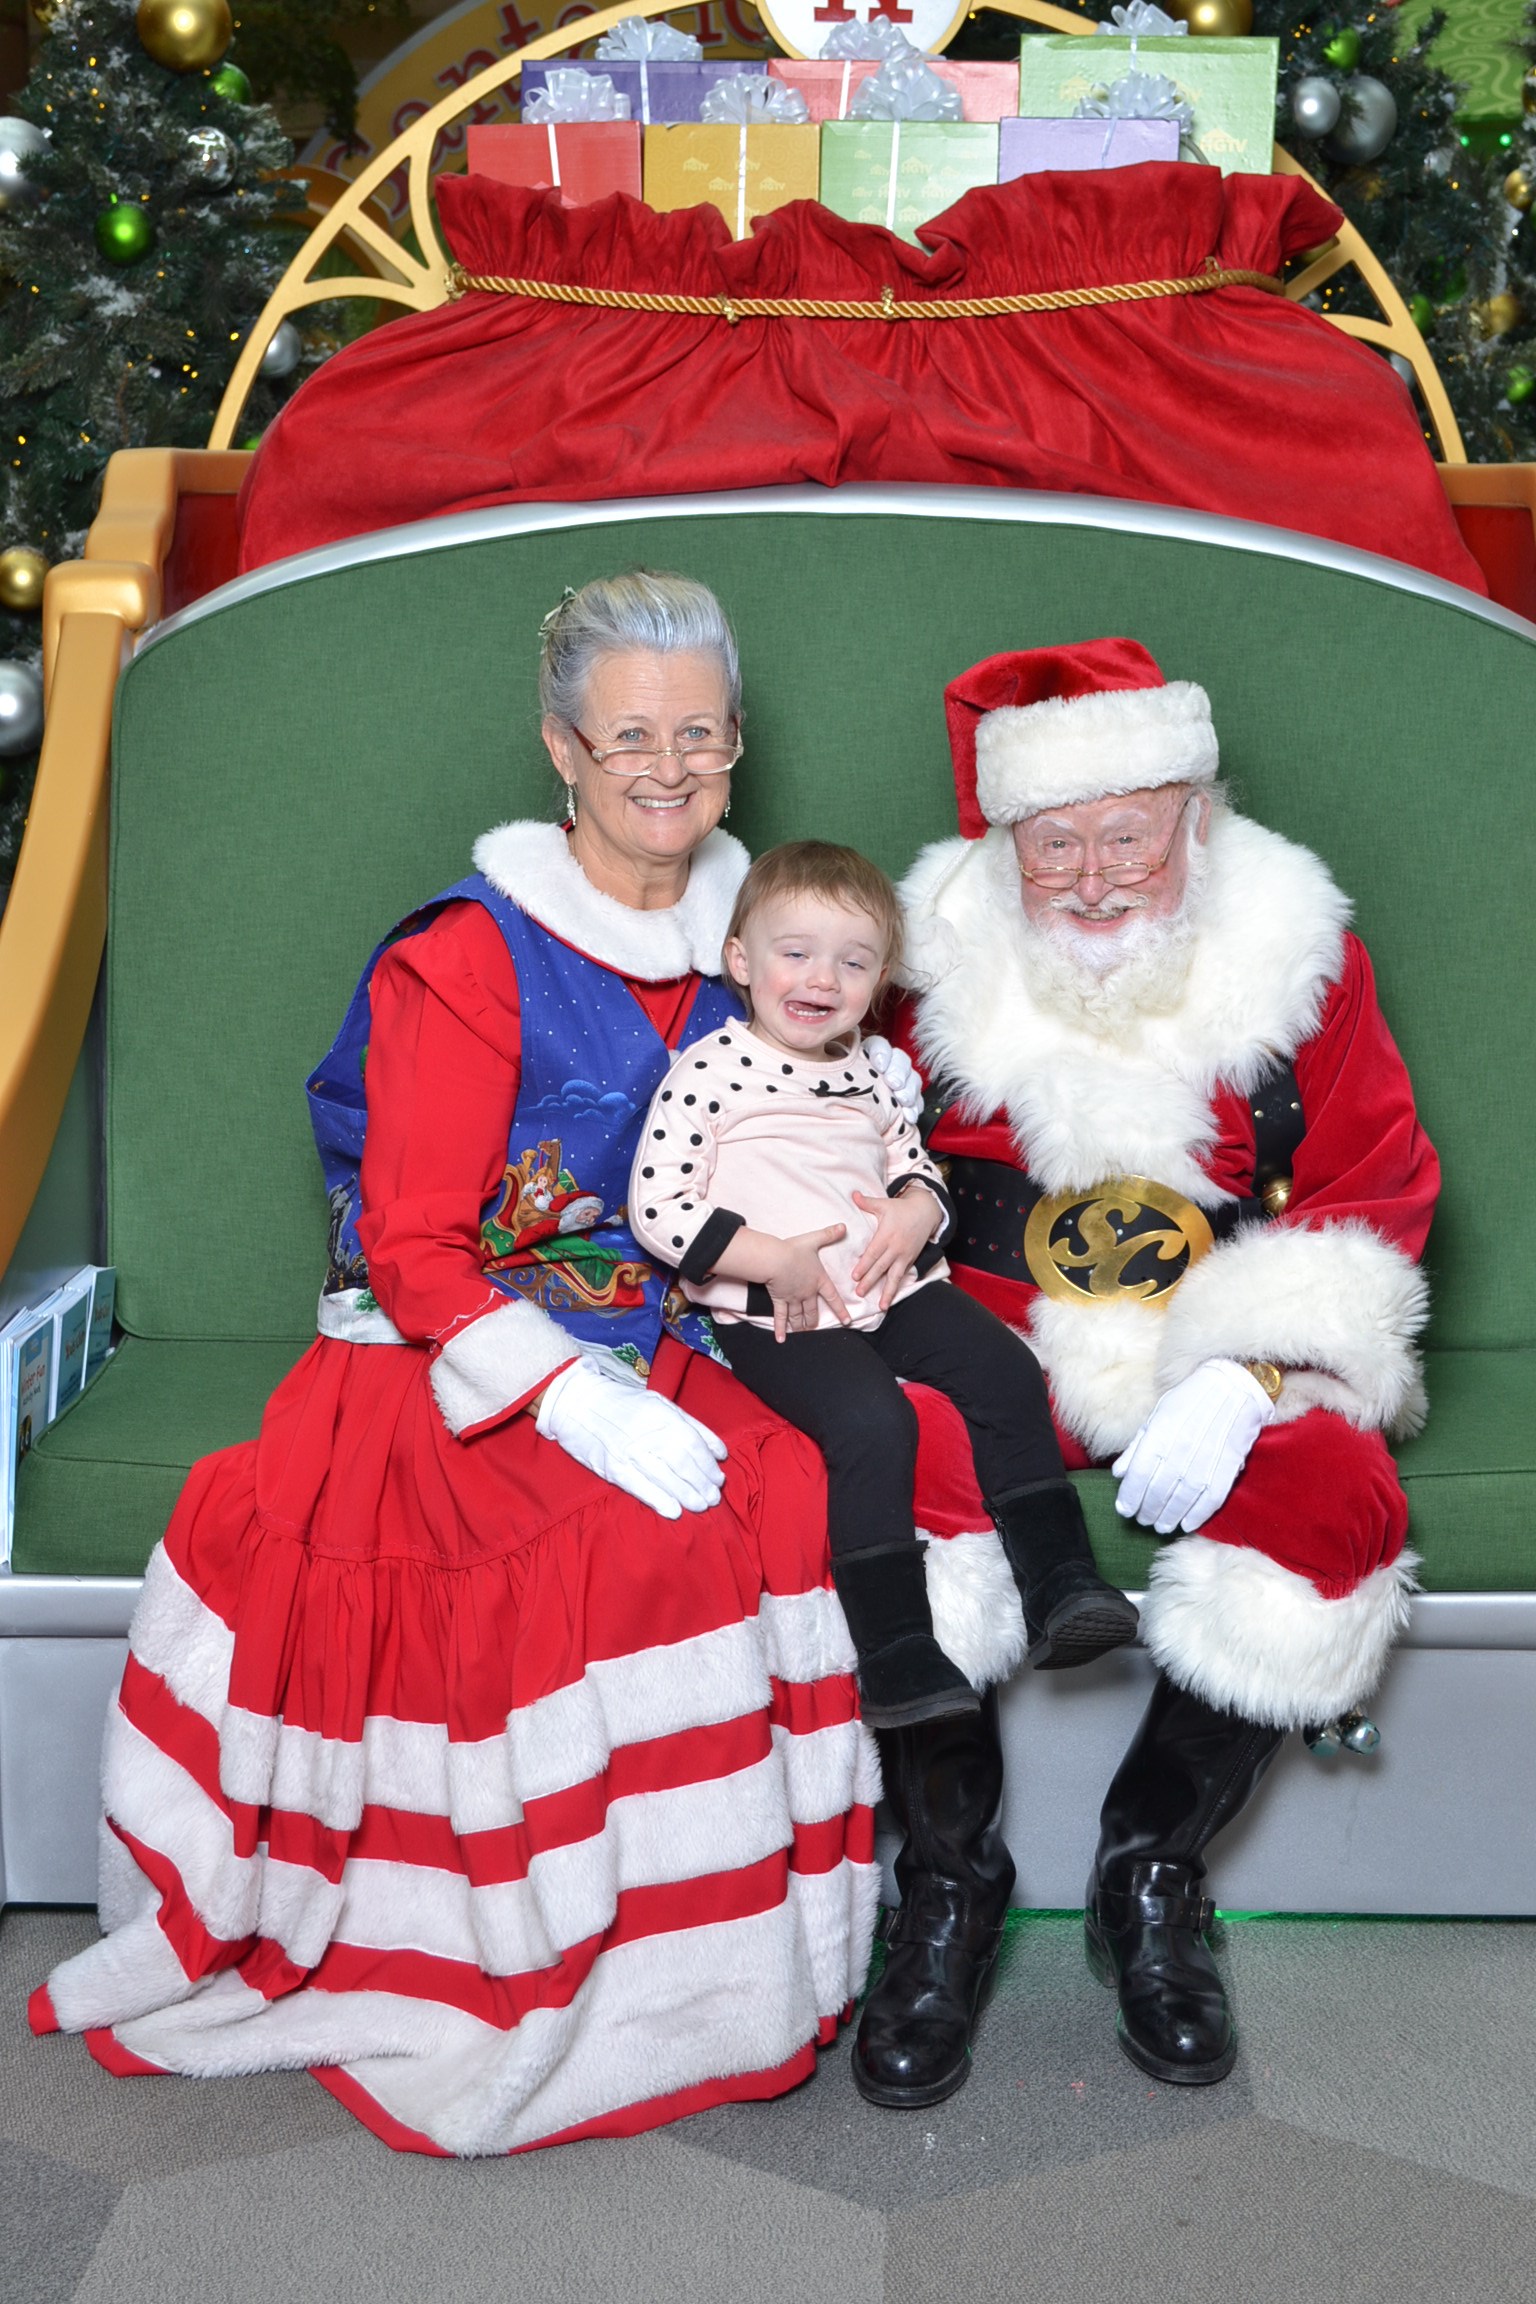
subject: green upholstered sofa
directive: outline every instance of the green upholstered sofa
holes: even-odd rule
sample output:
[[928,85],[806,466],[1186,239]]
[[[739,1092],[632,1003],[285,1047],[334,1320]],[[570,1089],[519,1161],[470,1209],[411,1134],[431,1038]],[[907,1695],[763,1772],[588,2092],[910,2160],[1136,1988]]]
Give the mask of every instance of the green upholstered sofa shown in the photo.
[[[1536,940],[1527,874],[1536,826],[1536,627],[1401,567],[1303,538],[1185,513],[1082,499],[910,487],[489,510],[377,536],[261,570],[148,630],[118,684],[113,745],[109,932],[100,1020],[105,1253],[118,1268],[121,1348],[93,1393],[33,1450],[20,1479],[10,1628],[109,1640],[192,1461],[255,1432],[265,1395],[311,1336],[327,1223],[302,1090],[374,941],[398,916],[466,870],[473,836],[506,816],[554,814],[554,783],[536,737],[536,627],[561,586],[634,562],[685,569],[717,587],[742,638],[747,726],[731,826],[754,848],[796,833],[853,841],[894,872],[955,823],[940,692],[958,668],[994,650],[1123,631],[1211,692],[1226,776],[1241,807],[1319,850],[1350,891],[1447,1180],[1427,1259],[1434,1286],[1427,1429],[1401,1452],[1426,1596],[1378,1711],[1386,1742],[1373,1763],[1290,1756],[1222,1874],[1224,1901],[1308,1909],[1536,1910],[1536,1846],[1516,1801],[1536,1695],[1536,1231],[1528,1206],[1536,1112]],[[1011,1830],[1028,1902],[1071,1900],[1102,1784],[1140,1696],[1144,1659],[1010,1692]],[[1139,1589],[1152,1540],[1117,1521],[1103,1474],[1083,1481],[1105,1572]],[[0,1704],[0,1803],[26,1799]],[[76,1166],[87,1177],[95,1126],[87,1102],[73,1124]],[[90,1788],[76,1767],[63,1803],[83,1816]]]

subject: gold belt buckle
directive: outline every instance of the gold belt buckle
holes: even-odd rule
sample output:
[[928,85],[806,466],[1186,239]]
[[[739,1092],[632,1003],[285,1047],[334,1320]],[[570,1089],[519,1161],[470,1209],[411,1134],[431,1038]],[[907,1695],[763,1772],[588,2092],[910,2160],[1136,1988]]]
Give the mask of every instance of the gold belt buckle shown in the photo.
[[1090,1304],[1142,1302],[1160,1306],[1174,1293],[1190,1266],[1210,1250],[1215,1241],[1210,1223],[1198,1206],[1173,1190],[1147,1178],[1126,1175],[1085,1190],[1068,1190],[1040,1199],[1025,1226],[1024,1252],[1030,1275],[1042,1292],[1057,1301]]

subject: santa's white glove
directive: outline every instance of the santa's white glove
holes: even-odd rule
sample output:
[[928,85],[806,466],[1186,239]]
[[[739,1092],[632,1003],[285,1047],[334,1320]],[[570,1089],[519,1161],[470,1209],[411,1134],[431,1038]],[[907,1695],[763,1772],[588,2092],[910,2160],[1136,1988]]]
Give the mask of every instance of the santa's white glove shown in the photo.
[[1177,1528],[1196,1532],[1226,1500],[1260,1430],[1271,1421],[1276,1407],[1254,1376],[1234,1359],[1208,1360],[1162,1396],[1111,1470],[1120,1483],[1115,1506],[1122,1518],[1137,1519],[1166,1536]]
[[861,1050],[876,1071],[882,1075],[895,1101],[908,1121],[915,1125],[922,1111],[924,1095],[921,1079],[909,1056],[882,1036],[875,1035],[862,1039]]
[[704,1511],[718,1503],[724,1481],[720,1466],[729,1451],[719,1437],[675,1403],[649,1391],[634,1370],[610,1356],[583,1356],[551,1378],[540,1399],[535,1428],[587,1469],[624,1490],[668,1520],[679,1518],[682,1510]]

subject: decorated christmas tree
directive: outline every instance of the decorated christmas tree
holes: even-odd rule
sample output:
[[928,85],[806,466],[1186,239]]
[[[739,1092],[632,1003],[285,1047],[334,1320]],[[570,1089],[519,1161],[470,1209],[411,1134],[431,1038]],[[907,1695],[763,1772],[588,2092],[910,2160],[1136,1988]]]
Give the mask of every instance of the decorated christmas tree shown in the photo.
[[[254,103],[244,73],[223,60],[233,30],[227,0],[55,0],[29,79],[0,130],[0,718],[0,891],[10,877],[34,764],[41,582],[46,565],[78,554],[96,506],[104,464],[119,446],[204,444],[245,332],[263,308],[291,252],[291,236],[273,226],[302,203],[298,190],[276,176],[293,156],[272,112]],[[304,366],[304,344],[289,326],[246,414],[250,430],[259,431]]]

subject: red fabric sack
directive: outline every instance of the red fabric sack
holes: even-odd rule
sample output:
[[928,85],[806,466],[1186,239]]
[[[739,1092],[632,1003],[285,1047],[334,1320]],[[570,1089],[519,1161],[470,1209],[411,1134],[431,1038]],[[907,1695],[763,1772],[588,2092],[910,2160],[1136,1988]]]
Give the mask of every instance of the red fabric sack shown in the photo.
[[[1482,593],[1486,584],[1458,533],[1405,390],[1386,362],[1305,309],[1257,288],[1043,314],[897,324],[806,319],[723,320],[559,305],[486,293],[384,326],[335,356],[298,392],[267,433],[242,496],[242,568],[364,532],[497,502],[655,496],[795,483],[925,482],[1068,491],[1189,506],[1315,534],[1402,559]],[[555,194],[448,176],[436,185],[443,226],[467,271],[662,293],[849,299],[974,297],[1192,275],[1209,260],[1268,273],[1338,229],[1338,212],[1298,178],[1233,175],[1177,162],[1089,174],[1050,173],[973,191],[922,230],[922,248],[804,201],[773,212],[737,243],[712,205],[660,215],[622,196],[567,210]]]

